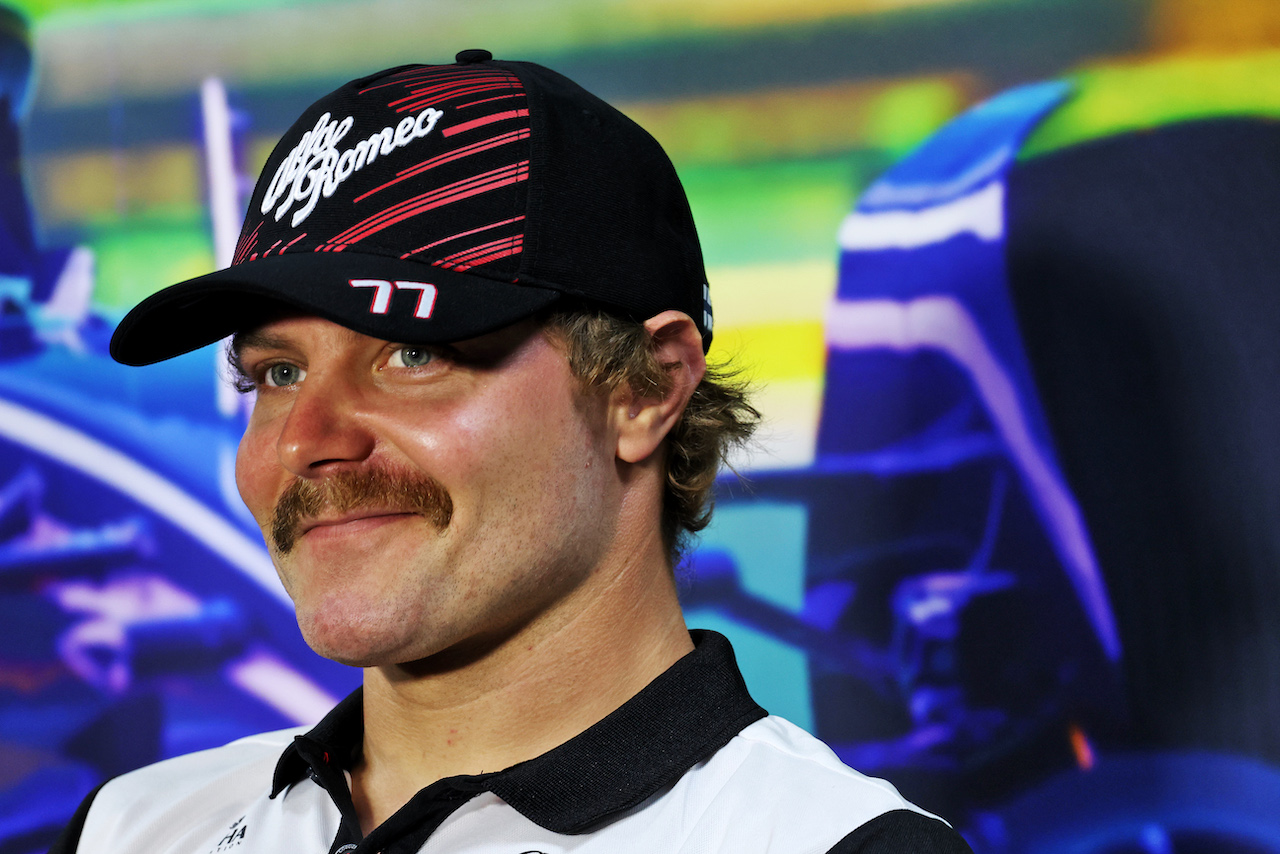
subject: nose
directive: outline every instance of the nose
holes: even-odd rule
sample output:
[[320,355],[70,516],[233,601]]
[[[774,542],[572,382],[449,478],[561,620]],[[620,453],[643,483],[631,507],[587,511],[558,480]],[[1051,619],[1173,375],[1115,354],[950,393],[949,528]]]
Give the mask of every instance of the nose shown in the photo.
[[282,465],[298,477],[316,477],[347,467],[358,465],[374,452],[376,438],[361,413],[360,394],[354,383],[340,375],[316,372],[309,375],[299,386],[277,439],[277,452]]

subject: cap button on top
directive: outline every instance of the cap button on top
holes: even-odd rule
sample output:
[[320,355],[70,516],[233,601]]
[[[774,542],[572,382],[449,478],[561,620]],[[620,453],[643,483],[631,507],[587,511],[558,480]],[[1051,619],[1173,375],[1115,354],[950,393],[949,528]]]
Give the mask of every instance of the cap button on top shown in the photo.
[[456,53],[456,64],[470,64],[492,60],[493,56],[490,51],[482,49],[468,49]]

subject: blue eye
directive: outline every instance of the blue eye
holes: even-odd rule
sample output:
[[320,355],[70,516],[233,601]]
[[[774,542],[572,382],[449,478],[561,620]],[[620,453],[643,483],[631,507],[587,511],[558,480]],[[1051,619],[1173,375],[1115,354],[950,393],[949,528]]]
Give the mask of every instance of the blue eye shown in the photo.
[[392,352],[389,361],[390,367],[401,367],[412,368],[425,366],[435,359],[435,353],[424,347],[407,346],[399,348]]
[[272,387],[286,387],[300,382],[305,376],[305,371],[297,365],[286,363],[277,363],[267,368],[264,375],[265,385]]

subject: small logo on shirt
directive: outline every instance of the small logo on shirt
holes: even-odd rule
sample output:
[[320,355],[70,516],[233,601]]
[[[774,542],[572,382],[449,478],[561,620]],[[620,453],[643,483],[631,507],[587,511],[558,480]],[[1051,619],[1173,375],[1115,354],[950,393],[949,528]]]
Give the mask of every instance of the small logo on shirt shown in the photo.
[[240,845],[244,840],[247,830],[246,816],[242,816],[231,825],[227,834],[219,840],[216,846],[211,850],[211,854],[218,854],[229,850]]

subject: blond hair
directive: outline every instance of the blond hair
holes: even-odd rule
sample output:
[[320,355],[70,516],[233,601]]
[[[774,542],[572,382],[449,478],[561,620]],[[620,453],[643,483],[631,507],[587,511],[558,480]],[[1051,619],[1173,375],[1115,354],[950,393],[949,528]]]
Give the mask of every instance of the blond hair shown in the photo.
[[[662,535],[674,564],[687,549],[692,535],[707,527],[713,508],[712,488],[718,472],[732,450],[747,443],[759,423],[760,413],[747,401],[749,387],[740,370],[726,363],[708,366],[679,420],[666,437],[666,476],[662,508]],[[551,313],[546,322],[546,332],[564,343],[570,368],[586,390],[612,391],[627,385],[638,396],[659,396],[671,388],[670,370],[676,366],[659,362],[652,337],[642,323],[591,310]]]

